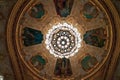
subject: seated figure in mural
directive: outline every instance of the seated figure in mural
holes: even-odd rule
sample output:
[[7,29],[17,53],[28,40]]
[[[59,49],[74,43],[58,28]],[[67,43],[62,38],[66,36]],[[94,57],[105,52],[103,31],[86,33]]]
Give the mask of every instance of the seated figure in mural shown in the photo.
[[86,42],[84,43],[91,45],[102,48],[105,44],[106,36],[104,33],[105,29],[101,28],[96,29],[92,30],[86,32],[86,34],[84,34],[84,39],[82,39]]
[[64,77],[71,76],[72,75],[72,71],[70,61],[71,60],[64,58],[60,59],[57,59],[56,66],[55,67],[54,74],[59,77]]
[[99,62],[97,60],[94,56],[88,55],[84,57],[81,61],[81,65],[84,70],[87,71],[91,69],[93,67]]
[[26,27],[24,28],[24,32],[22,36],[23,36],[24,45],[27,46],[29,46],[42,43],[43,39],[43,33],[42,35],[41,31],[36,30]]
[[96,7],[91,3],[87,3],[84,5],[83,12],[84,17],[88,19],[92,19],[92,18],[96,17],[98,11]]
[[38,4],[36,5],[31,9],[30,13],[31,17],[37,18],[41,18],[45,13],[45,11],[42,4]]
[[42,70],[46,64],[46,60],[41,56],[39,55],[35,55],[37,56],[33,56],[31,59],[31,62],[33,65],[34,66],[39,70]]
[[58,16],[59,15],[62,17],[68,17],[66,16],[70,15],[71,10],[73,5],[74,0],[54,0],[55,5]]

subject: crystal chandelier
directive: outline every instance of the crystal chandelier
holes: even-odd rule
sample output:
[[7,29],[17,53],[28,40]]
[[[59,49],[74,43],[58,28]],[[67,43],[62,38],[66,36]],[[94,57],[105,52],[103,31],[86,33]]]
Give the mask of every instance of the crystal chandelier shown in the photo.
[[81,46],[81,40],[82,42],[80,34],[77,29],[78,28],[76,28],[71,24],[69,24],[65,22],[61,23],[59,23],[55,25],[53,25],[51,29],[47,31],[49,32],[46,34],[46,41],[45,39],[46,48],[49,50],[50,54],[54,55],[55,57],[64,58],[62,57],[68,58],[75,55],[78,51]]

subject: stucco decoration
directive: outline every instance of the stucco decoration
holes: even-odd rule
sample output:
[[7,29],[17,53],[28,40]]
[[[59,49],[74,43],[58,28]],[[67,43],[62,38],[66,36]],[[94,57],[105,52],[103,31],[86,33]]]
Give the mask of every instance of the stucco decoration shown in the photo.
[[[18,57],[21,62],[32,75],[38,79],[57,80],[61,79],[62,80],[66,79],[67,80],[72,80],[77,79],[82,80],[87,79],[93,75],[100,70],[103,65],[105,64],[109,57],[111,53],[114,34],[113,36],[113,26],[111,17],[109,16],[109,12],[103,7],[99,1],[83,0],[70,0],[65,0],[68,1],[69,3],[67,5],[71,12],[70,12],[64,16],[62,13],[58,13],[59,8],[58,10],[54,2],[58,0],[37,0],[31,1],[33,0],[26,2],[25,3],[25,4],[20,11],[19,14],[15,14],[15,16],[16,22],[13,22],[14,26],[15,27],[9,26],[13,28],[8,28],[8,32],[13,30],[13,33],[9,33],[7,37],[8,37],[8,46],[9,44],[14,48],[11,48],[10,51],[15,48],[17,50],[15,50]],[[14,44],[10,43],[9,40],[15,40]],[[42,7],[42,11],[37,10],[38,7]],[[31,46],[25,46],[25,41]],[[74,5],[69,2],[73,1]],[[13,38],[11,39],[10,35],[11,36],[12,34]],[[20,2],[22,6],[22,1],[20,1]],[[43,4],[40,6],[41,5],[38,6],[38,4]],[[36,15],[39,14],[40,11],[41,15]],[[31,12],[31,7],[32,9],[33,12]],[[27,26],[27,30],[25,30],[26,28]],[[18,5],[17,3],[16,6]]]

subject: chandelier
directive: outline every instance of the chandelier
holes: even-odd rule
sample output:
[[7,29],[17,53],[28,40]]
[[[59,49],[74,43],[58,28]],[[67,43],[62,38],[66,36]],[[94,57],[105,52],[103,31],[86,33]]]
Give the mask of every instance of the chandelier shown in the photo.
[[45,39],[46,48],[49,50],[50,54],[55,55],[53,56],[60,58],[64,58],[62,57],[68,58],[75,55],[78,51],[81,46],[81,40],[82,42],[80,34],[77,29],[78,28],[76,28],[71,24],[69,24],[65,22],[62,23],[60,23],[53,25],[51,29],[49,29],[47,34],[46,35],[46,41]]

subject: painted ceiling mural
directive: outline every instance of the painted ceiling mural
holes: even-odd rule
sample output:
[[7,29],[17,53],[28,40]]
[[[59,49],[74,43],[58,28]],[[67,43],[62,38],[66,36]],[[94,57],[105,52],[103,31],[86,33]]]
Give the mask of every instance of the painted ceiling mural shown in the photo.
[[17,46],[18,54],[19,55],[22,62],[27,68],[37,76],[40,78],[47,80],[82,80],[89,78],[90,76],[94,74],[100,69],[107,59],[109,55],[112,43],[112,28],[107,14],[103,8],[93,1],[89,0],[39,0],[35,0],[37,1],[32,1],[32,3],[27,5],[23,10],[18,19],[16,27],[17,25],[16,32],[17,30],[16,37],[15,36]]

